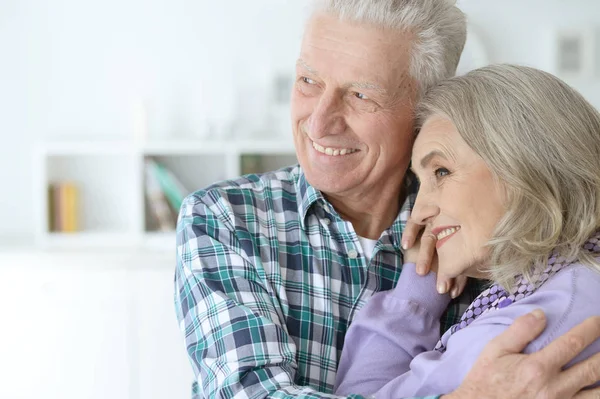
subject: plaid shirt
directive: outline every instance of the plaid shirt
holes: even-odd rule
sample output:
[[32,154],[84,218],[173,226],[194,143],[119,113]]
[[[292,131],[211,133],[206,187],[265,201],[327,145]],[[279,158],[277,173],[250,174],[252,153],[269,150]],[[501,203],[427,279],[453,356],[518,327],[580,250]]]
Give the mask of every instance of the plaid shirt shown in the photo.
[[[417,186],[409,184],[409,194],[396,220],[379,238],[369,262],[365,258],[357,236],[351,224],[340,217],[319,191],[308,184],[300,168],[296,166],[261,175],[251,175],[217,184],[188,196],[181,208],[177,230],[177,265],[175,279],[175,301],[178,320],[185,337],[186,348],[197,379],[193,392],[204,398],[331,398],[345,334],[355,314],[375,292],[393,289],[402,269],[401,235],[413,205]],[[444,330],[455,323],[462,312],[478,293],[475,288],[450,306],[442,321]]]

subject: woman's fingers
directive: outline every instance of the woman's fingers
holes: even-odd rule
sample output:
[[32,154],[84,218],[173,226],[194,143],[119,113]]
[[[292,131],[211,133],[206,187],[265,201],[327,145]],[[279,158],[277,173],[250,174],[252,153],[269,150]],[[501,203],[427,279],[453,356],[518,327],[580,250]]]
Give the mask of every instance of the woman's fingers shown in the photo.
[[[451,281],[450,286],[451,286],[450,291],[450,295],[452,299],[456,298],[461,295],[464,290],[466,286],[468,281],[468,277],[464,276],[459,276]],[[438,282],[442,276],[438,273]]]
[[406,250],[412,247],[419,236],[424,227],[424,226],[415,222],[410,218],[409,219],[402,234],[402,248]]
[[421,275],[427,275],[431,270],[437,272],[436,243],[437,241],[436,236],[431,233],[431,228],[428,224],[420,239],[420,246],[418,260],[416,266],[417,273]]

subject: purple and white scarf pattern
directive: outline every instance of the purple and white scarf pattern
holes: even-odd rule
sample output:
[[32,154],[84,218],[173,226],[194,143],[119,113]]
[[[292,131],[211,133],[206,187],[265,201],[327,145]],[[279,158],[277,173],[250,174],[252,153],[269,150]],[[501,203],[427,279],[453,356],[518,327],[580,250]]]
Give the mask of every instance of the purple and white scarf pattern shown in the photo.
[[[550,256],[547,267],[543,270],[538,270],[532,275],[531,282],[522,276],[517,277],[513,292],[515,294],[510,294],[499,285],[495,284],[481,293],[462,315],[460,323],[454,325],[442,337],[434,349],[443,353],[446,349],[446,344],[451,335],[468,326],[481,315],[486,313],[495,309],[502,309],[532,294],[538,289],[551,277],[563,269],[577,261],[577,259],[567,259],[561,256],[555,251]],[[600,232],[598,232],[584,244],[584,249],[594,253],[600,253]]]

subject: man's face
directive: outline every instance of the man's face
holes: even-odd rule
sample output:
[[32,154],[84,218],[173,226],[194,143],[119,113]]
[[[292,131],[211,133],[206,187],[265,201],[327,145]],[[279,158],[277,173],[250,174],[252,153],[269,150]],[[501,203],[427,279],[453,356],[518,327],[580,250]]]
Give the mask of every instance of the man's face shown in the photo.
[[410,159],[413,136],[413,109],[417,86],[409,76],[411,37],[407,34],[344,22],[333,16],[317,14],[308,22],[296,70],[296,78],[292,96],[292,118],[294,138],[298,159],[310,184],[326,194],[359,196],[368,193],[398,191]]

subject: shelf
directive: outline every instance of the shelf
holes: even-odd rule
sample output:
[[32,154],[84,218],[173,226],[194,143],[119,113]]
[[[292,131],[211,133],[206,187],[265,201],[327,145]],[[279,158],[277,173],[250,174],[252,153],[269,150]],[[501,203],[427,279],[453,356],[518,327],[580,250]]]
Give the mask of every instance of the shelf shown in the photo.
[[[157,140],[142,142],[133,140],[109,141],[51,142],[36,146],[34,161],[34,198],[38,198],[34,211],[36,223],[35,238],[31,243],[42,249],[77,251],[89,249],[98,250],[106,249],[110,251],[120,248],[126,250],[172,252],[176,249],[175,232],[160,232],[146,196],[146,185],[145,160],[150,157],[166,168],[184,188],[184,196],[219,181],[238,177],[246,173],[260,173],[278,169],[297,162],[291,133],[289,137],[265,136],[253,139],[247,137],[242,138],[183,140]],[[78,221],[76,233],[49,232],[49,215],[62,212],[54,207],[49,209],[49,203],[57,204],[55,196],[49,197],[49,185],[59,185],[66,183],[76,186],[76,204],[75,210]],[[175,204],[170,206],[172,216],[176,216]]]
[[82,141],[80,142],[52,142],[44,145],[37,148],[38,153],[44,154],[47,156],[67,156],[90,155],[120,155],[130,153],[136,150],[133,142],[127,141]]
[[184,155],[207,154],[221,153],[228,154],[234,154],[257,153],[262,154],[295,153],[292,139],[287,140],[277,137],[272,139],[266,138],[255,139],[251,140],[247,139],[236,139],[235,137],[228,140],[202,140],[180,141],[156,141],[144,143],[141,147],[141,152],[146,155]]
[[227,152],[228,143],[217,141],[197,141],[178,141],[174,142],[168,141],[156,141],[145,143],[141,145],[141,152],[145,155],[151,156],[170,155],[189,155],[206,154],[223,153]]
[[43,241],[40,243],[43,248],[70,249],[108,248],[132,248],[136,246],[136,238],[135,234],[114,232],[78,232],[76,233],[50,233],[44,236]]
[[[53,155],[47,156],[44,163],[46,184],[43,189],[50,183],[73,182],[79,191],[77,212],[78,230],[90,231],[132,231],[134,224],[131,216],[134,211],[135,204],[134,200],[135,188],[131,183],[135,177],[136,169],[135,161],[125,154],[105,154],[91,153],[87,155],[79,153],[75,155]],[[47,215],[44,220],[48,220]],[[42,198],[46,198],[45,194]]]
[[294,145],[291,135],[289,138],[275,137],[264,137],[253,139],[232,137],[226,140],[200,139],[196,140],[154,140],[146,142],[140,142],[120,140],[114,141],[62,141],[52,142],[37,146],[37,152],[48,156],[100,155],[109,155],[135,153],[140,153],[146,155],[184,155],[224,153],[258,153],[262,154],[283,153],[295,153]]
[[[43,249],[70,250],[92,250],[133,249],[175,253],[176,243],[176,233],[174,232],[149,232],[142,234],[141,238],[135,234],[122,233],[116,232],[88,232],[66,233],[52,233],[45,235],[43,241],[39,243],[39,247]],[[30,248],[23,243],[19,248],[12,249],[17,250],[20,248]],[[7,251],[11,248],[4,248],[3,251]]]
[[[176,243],[176,236],[174,231],[172,232],[148,232],[141,235],[141,237],[133,233],[107,232],[88,232],[66,233],[50,233],[44,236],[43,240],[38,243],[38,247],[42,249],[79,251],[82,250],[101,250],[105,251],[126,249],[143,251],[145,250],[161,252],[171,252],[175,253]],[[27,243],[22,243],[17,247],[2,247],[2,252],[14,251],[31,248],[31,242]]]
[[240,154],[245,154],[249,153],[260,154],[295,154],[294,144],[291,135],[289,139],[284,139],[277,137],[271,139],[249,140],[234,141],[233,144]]
[[175,257],[176,245],[176,234],[173,230],[173,232],[149,232],[144,234],[143,239],[143,247],[151,250],[168,251],[172,251]]

